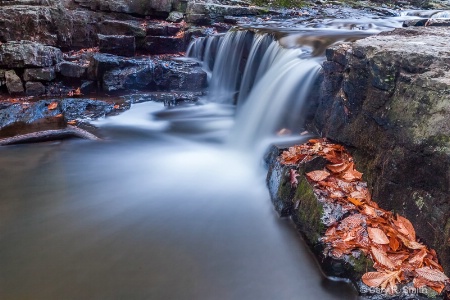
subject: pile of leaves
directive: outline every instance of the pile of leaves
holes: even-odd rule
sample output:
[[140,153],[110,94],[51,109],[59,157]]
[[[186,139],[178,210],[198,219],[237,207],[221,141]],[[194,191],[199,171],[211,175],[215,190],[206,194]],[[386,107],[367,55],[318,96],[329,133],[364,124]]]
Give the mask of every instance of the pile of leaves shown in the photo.
[[[322,170],[318,170],[306,173],[306,177],[313,187],[316,196],[329,202],[339,204],[347,212],[343,218],[335,222],[328,227],[322,240],[326,244],[325,254],[338,259],[348,255],[355,255],[361,252],[371,257],[376,271],[364,273],[362,280],[367,286],[379,288],[393,295],[397,290],[397,284],[413,282],[415,288],[429,287],[441,294],[445,289],[450,292],[450,280],[443,272],[443,268],[438,262],[436,251],[428,248],[417,240],[414,228],[410,221],[399,215],[395,215],[391,212],[381,209],[372,199],[366,183],[362,181],[362,174],[356,170],[352,156],[343,146],[332,143],[325,139],[313,139],[304,144],[291,147],[280,156],[280,162],[285,165],[296,166],[319,156],[327,161],[326,167]],[[292,186],[296,186],[298,174],[294,168],[290,173]]]

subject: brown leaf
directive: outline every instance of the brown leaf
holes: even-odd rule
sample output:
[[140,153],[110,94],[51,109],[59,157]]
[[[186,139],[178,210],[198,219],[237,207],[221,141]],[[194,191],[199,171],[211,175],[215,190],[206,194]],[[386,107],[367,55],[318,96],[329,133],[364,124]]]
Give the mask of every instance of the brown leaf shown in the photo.
[[424,258],[426,257],[427,253],[426,248],[422,248],[421,250],[417,252],[414,256],[409,259],[409,262],[413,267],[418,268],[422,266]]
[[53,110],[57,108],[58,106],[58,102],[53,102],[49,104],[47,108],[49,109],[47,110]]
[[[350,165],[345,162],[341,162],[343,163],[334,164],[330,164],[326,166],[327,169],[334,173],[339,173],[345,171],[348,167]],[[330,152],[328,153],[332,153],[334,152]]]
[[327,177],[331,174],[326,171],[320,170],[316,170],[318,171],[313,171],[305,174],[310,178],[310,179],[317,182],[317,181],[321,181],[327,178]]
[[409,220],[399,215],[398,214],[396,220],[393,220],[394,225],[397,227],[398,231],[406,236],[411,240],[416,240],[416,236],[415,231],[413,226]]
[[76,125],[77,123],[77,121],[75,120],[71,120],[67,121],[67,124],[72,125]]
[[347,170],[346,170],[342,176],[343,179],[347,181],[361,180],[363,174],[354,169],[354,163],[351,163]]
[[381,229],[377,228],[368,227],[367,230],[370,238],[374,243],[381,244],[389,244],[389,240],[385,233]]
[[390,237],[389,239],[389,243],[390,247],[393,251],[397,251],[400,247],[400,244],[397,238],[393,237]]
[[444,273],[440,271],[435,269],[431,269],[430,267],[422,267],[424,268],[419,268],[415,270],[419,277],[421,277],[430,281],[439,282],[444,282],[449,279]]
[[390,269],[394,269],[395,267],[394,263],[391,261],[385,252],[373,246],[371,248],[371,252],[373,257],[376,262]]
[[419,249],[426,247],[424,245],[419,243],[415,241],[412,241],[407,238],[404,236],[400,234],[398,236],[406,247],[410,249],[416,250]]
[[78,87],[73,93],[73,94],[78,96],[82,95],[80,87]]
[[367,272],[361,278],[364,283],[365,284],[370,287],[376,287],[380,286],[384,282],[389,279],[390,275],[388,273],[380,272]]
[[355,198],[349,197],[346,199],[353,204],[357,206],[361,206],[363,203],[359,200]]

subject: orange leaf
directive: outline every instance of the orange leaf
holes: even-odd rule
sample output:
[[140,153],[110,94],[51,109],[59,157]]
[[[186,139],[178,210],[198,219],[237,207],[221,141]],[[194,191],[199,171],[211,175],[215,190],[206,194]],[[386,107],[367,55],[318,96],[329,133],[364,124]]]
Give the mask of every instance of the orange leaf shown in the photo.
[[118,104],[114,105],[113,109],[114,108],[115,109],[119,109],[120,107]]
[[47,110],[53,110],[57,108],[58,104],[58,102],[53,102],[49,104],[47,108],[49,109]]
[[399,249],[400,245],[399,241],[394,237],[390,237],[389,242],[389,244],[391,248],[393,251],[397,251]]
[[363,174],[354,169],[354,163],[351,163],[347,170],[346,170],[342,176],[343,179],[347,181],[361,180]]
[[398,231],[406,236],[411,240],[416,240],[416,236],[415,231],[413,226],[409,220],[399,215],[398,214],[396,220],[393,220],[394,225],[398,228]]
[[334,173],[339,173],[345,171],[348,167],[349,165],[347,163],[343,162],[342,163],[334,164],[330,164],[326,166],[327,169]]
[[425,247],[424,245],[419,243],[415,241],[412,241],[400,234],[398,236],[402,241],[405,246],[410,249],[417,250],[415,249],[420,249]]
[[67,122],[67,124],[72,125],[76,125],[77,123],[77,121],[75,120],[71,120]]
[[423,248],[415,254],[410,260],[409,258],[409,263],[416,268],[418,268],[422,266],[424,258],[426,257],[427,253],[426,249],[424,248]]
[[389,244],[389,240],[385,233],[381,230],[382,229],[369,227],[367,229],[370,239],[375,243],[380,244]]
[[373,257],[376,262],[390,269],[394,269],[395,267],[394,263],[392,262],[384,251],[372,246],[371,248],[371,252]]
[[367,272],[361,278],[364,283],[365,284],[370,287],[376,287],[380,286],[384,282],[390,278],[389,274],[382,272]]
[[444,282],[449,279],[444,273],[440,271],[435,269],[431,269],[430,267],[425,267],[417,269],[415,271],[418,275],[419,276],[430,281],[439,282]]
[[317,181],[321,181],[328,177],[331,174],[326,171],[320,170],[316,170],[318,171],[313,171],[305,174],[310,178],[310,179],[317,182]]

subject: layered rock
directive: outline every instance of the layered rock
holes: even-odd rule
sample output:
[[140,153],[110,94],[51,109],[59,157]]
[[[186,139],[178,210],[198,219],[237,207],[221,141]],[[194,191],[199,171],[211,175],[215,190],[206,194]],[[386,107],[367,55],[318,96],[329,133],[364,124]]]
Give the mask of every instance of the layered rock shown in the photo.
[[445,28],[425,28],[398,29],[352,43],[335,46],[327,50],[327,60],[324,64],[324,79],[321,91],[321,97],[314,123],[324,136],[351,147],[358,166],[364,173],[364,178],[371,186],[374,198],[383,207],[397,212],[409,218],[415,226],[419,237],[426,243],[436,249],[446,272],[450,273],[450,171],[450,74],[448,67],[450,60],[448,41],[450,34]]

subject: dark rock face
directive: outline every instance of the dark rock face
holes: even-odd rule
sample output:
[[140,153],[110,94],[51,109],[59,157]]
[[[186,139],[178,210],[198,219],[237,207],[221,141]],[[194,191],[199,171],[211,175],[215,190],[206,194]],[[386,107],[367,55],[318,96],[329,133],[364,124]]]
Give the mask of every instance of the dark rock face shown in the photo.
[[45,94],[45,86],[40,82],[26,82],[25,86],[26,90],[26,94],[30,96],[37,96]]
[[131,57],[135,55],[136,45],[134,36],[116,35],[104,35],[98,34],[99,46],[99,50],[104,53],[114,54],[121,56]]
[[63,62],[58,65],[58,67],[60,72],[63,76],[71,78],[83,78],[86,73],[86,69],[88,68],[79,65],[79,64],[71,62]]
[[227,5],[219,4],[208,2],[201,2],[193,1],[188,3],[186,14],[187,21],[196,24],[209,24],[213,22],[223,22],[225,16],[253,16],[266,13],[265,9],[259,7],[251,6],[243,6]]
[[60,49],[49,46],[45,46],[36,42],[24,41],[17,42],[9,42],[0,45],[0,66],[3,67],[13,68],[36,67],[49,67],[59,63],[62,59],[62,53]]
[[349,44],[338,45],[327,50],[327,60],[324,64],[324,79],[321,92],[321,98],[315,119],[316,126],[326,137],[351,147],[359,168],[363,171],[365,179],[373,189],[373,197],[382,207],[398,212],[412,221],[420,238],[436,250],[447,273],[450,272],[450,174],[450,123],[448,119],[450,112],[450,76],[446,66],[450,63],[450,49],[447,42],[450,37],[450,33],[444,27],[424,28],[398,29]]
[[151,54],[171,54],[180,52],[184,51],[185,47],[185,43],[183,38],[174,37],[168,36],[148,36],[145,40],[143,48]]
[[41,68],[25,69],[24,74],[23,76],[25,81],[51,81],[55,79],[55,71],[54,67],[49,67],[45,68]]
[[6,84],[9,94],[20,94],[24,92],[24,89],[23,84],[20,78],[15,72],[14,70],[9,70],[4,73]]
[[75,2],[82,6],[93,10],[97,10],[114,12],[131,14],[146,15],[156,15],[154,16],[168,15],[176,1],[172,0],[154,0],[150,1],[142,0],[75,0]]

